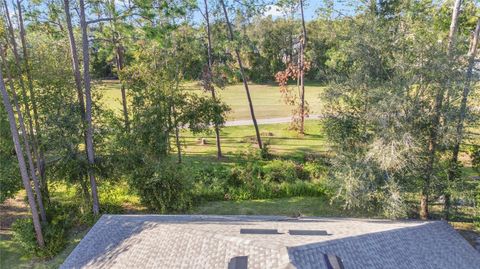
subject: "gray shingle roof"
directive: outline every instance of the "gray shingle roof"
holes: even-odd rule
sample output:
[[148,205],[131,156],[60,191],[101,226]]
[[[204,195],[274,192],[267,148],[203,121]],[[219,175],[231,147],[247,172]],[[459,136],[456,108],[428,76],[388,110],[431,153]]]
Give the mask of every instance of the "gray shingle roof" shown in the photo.
[[[103,215],[65,261],[61,268],[226,268],[233,257],[248,256],[248,268],[327,268],[322,254],[333,254],[341,258],[345,268],[423,268],[480,269],[480,253],[475,250],[454,230],[445,222],[396,221],[336,218],[308,218],[294,219],[283,217],[261,216],[139,215]],[[241,229],[278,229],[278,234],[239,233]],[[290,235],[288,230],[325,230],[328,234],[316,233],[309,235]]]

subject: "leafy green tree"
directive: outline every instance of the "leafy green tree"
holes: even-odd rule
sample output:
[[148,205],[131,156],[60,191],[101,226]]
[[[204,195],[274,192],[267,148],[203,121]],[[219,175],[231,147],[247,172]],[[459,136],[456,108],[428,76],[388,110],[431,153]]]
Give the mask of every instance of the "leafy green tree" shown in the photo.
[[[442,125],[431,125],[436,113],[434,104],[440,87],[445,87],[447,82],[457,85],[463,81],[459,62],[449,60],[449,53],[444,44],[438,41],[438,36],[447,36],[448,29],[436,28],[439,17],[434,15],[439,6],[432,4],[415,6],[402,3],[401,12],[392,17],[368,9],[349,23],[348,30],[341,39],[336,55],[342,70],[335,77],[335,82],[330,85],[323,96],[325,103],[324,115],[328,115],[325,124],[325,129],[329,138],[336,146],[336,156],[333,162],[334,183],[339,190],[338,197],[344,200],[347,207],[379,207],[392,217],[397,208],[400,217],[404,214],[401,194],[408,191],[429,193],[430,198],[423,198],[421,214],[424,218],[429,199],[440,194],[445,181],[442,159],[445,148],[452,143],[451,136],[452,122],[442,120]],[[433,164],[429,144],[432,128],[438,128],[439,152],[436,152]],[[425,180],[426,174],[425,169],[431,167],[431,182]],[[440,118],[447,118],[447,109],[441,109]],[[459,54],[465,44],[456,44],[455,49]]]

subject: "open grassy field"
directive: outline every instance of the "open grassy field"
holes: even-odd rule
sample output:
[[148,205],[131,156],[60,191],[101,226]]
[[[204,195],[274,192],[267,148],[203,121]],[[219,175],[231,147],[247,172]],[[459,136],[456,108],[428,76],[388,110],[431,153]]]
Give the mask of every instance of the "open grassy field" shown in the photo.
[[228,201],[208,202],[194,208],[191,213],[198,214],[242,215],[276,215],[296,217],[301,216],[345,217],[379,217],[366,212],[345,210],[338,204],[332,204],[326,199],[322,197],[290,197],[292,198],[269,199],[265,199],[242,201]]
[[[271,152],[280,155],[288,155],[292,157],[301,156],[309,153],[314,154],[325,152],[328,148],[327,143],[322,131],[322,126],[320,120],[310,120],[306,122],[306,132],[303,136],[289,129],[289,123],[259,125],[260,130],[263,142],[267,144]],[[256,145],[254,126],[231,126],[222,128],[221,133],[221,143],[223,152],[228,156],[239,151],[245,150],[249,147]],[[200,155],[207,156],[215,156],[216,149],[215,138],[215,133],[193,135],[187,131],[182,131],[181,138],[184,146],[182,150],[186,156],[196,156]],[[201,138],[205,139],[206,144],[201,143]]]
[[[256,84],[251,84],[250,89],[257,119],[284,117],[290,116],[291,108],[282,102],[278,85],[272,84],[266,84],[262,85]],[[248,104],[243,84],[228,85],[224,90],[219,91],[218,95],[221,100],[230,106],[232,110],[227,120],[237,120],[250,119],[250,113],[248,109]],[[112,80],[97,81],[98,88],[103,96],[102,100],[106,106],[118,112],[122,110],[121,101],[120,85],[118,81]],[[317,83],[307,83],[306,88],[306,99],[310,106],[312,115],[320,113],[321,104],[319,96],[323,89],[321,85]],[[184,87],[199,94],[206,94],[196,82],[185,83]]]

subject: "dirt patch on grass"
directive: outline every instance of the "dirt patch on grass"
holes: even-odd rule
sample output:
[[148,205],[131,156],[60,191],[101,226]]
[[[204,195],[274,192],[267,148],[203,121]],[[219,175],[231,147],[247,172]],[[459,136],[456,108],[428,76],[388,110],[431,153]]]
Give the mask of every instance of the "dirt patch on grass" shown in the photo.
[[23,199],[23,195],[17,195],[15,198],[7,199],[4,203],[0,204],[0,233],[4,234],[2,233],[9,231],[13,222],[19,218],[25,218],[30,215],[29,210]]

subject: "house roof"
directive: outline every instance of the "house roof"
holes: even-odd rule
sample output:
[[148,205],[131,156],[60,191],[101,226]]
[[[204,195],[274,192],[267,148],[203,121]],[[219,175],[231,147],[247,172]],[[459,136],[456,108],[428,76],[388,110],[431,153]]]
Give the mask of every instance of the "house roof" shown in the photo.
[[471,246],[452,228],[445,222],[400,221],[340,218],[295,218],[268,216],[214,216],[192,215],[103,215],[65,261],[61,268],[227,268],[234,257],[241,263],[248,263],[248,268],[328,268],[324,253],[339,257],[345,268],[444,268],[465,269],[480,268],[480,254]]

